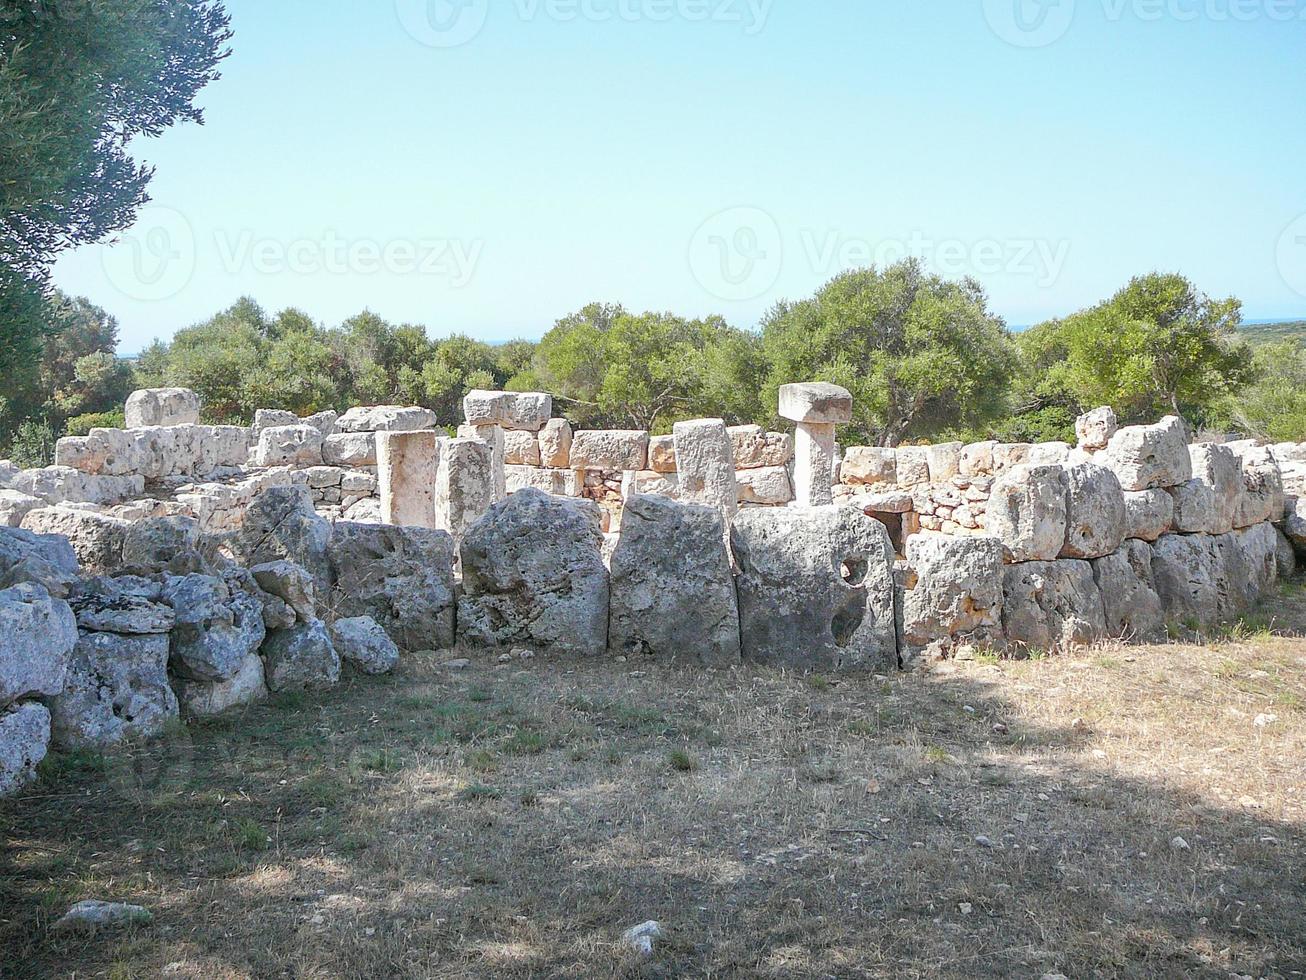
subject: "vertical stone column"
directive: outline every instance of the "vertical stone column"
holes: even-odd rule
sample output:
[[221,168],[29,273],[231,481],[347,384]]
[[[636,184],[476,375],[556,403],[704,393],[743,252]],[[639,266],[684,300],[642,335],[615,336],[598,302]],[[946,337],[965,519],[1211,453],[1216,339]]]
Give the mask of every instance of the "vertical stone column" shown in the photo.
[[426,430],[411,432],[380,431],[376,434],[378,479],[383,524],[436,529],[435,495],[442,440],[435,431]]
[[480,424],[466,423],[458,427],[458,438],[477,439],[488,444],[492,450],[492,476],[494,501],[503,500],[507,495],[505,461],[505,437],[503,427],[497,423],[489,424]]
[[820,506],[832,504],[836,449],[836,425],[851,422],[852,396],[846,389],[829,383],[785,384],[779,391],[779,415],[796,423],[794,485],[796,506]]
[[738,511],[738,490],[735,473],[733,445],[724,421],[720,419],[706,419],[676,423],[672,430],[679,477],[680,499],[685,502],[695,502],[720,508],[728,520]]
[[483,440],[457,438],[445,442],[439,455],[434,500],[437,527],[450,532],[456,544],[460,543],[466,531],[494,502],[493,447]]

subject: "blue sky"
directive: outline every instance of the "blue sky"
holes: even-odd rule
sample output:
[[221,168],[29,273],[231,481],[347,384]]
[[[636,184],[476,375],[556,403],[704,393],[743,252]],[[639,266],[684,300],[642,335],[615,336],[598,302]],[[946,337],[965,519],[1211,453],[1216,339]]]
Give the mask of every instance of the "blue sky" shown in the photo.
[[945,276],[975,275],[1009,324],[1026,324],[1092,304],[1144,270],[1180,270],[1210,294],[1240,296],[1248,318],[1306,317],[1306,126],[1306,0],[367,0],[227,0],[236,35],[223,78],[202,93],[208,121],[138,143],[137,154],[157,167],[152,204],[118,242],[64,255],[54,280],[119,316],[125,352],[205,318],[247,293],[272,310],[292,305],[331,325],[366,307],[389,319],[492,340],[539,336],[558,318],[594,299],[754,325],[777,299],[805,297],[842,268],[916,254]]

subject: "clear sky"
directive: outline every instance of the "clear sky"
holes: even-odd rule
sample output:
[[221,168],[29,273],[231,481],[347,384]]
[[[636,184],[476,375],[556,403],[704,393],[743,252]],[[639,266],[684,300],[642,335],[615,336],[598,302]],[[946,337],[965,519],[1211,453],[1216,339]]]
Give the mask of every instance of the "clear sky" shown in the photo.
[[59,260],[55,282],[118,315],[126,353],[211,315],[246,293],[272,311],[291,305],[330,325],[366,308],[394,321],[423,323],[433,336],[462,331],[489,341],[541,335],[556,319],[594,299],[690,315],[717,314],[751,327],[777,299],[805,297],[842,268],[918,253],[941,274],[977,276],[997,313],[1019,326],[1092,304],[1145,270],[1182,271],[1210,294],[1240,296],[1248,318],[1306,317],[1306,0],[227,0],[236,36],[223,78],[201,94],[208,120],[137,144],[138,156],[157,166],[150,207],[116,245],[86,247]]

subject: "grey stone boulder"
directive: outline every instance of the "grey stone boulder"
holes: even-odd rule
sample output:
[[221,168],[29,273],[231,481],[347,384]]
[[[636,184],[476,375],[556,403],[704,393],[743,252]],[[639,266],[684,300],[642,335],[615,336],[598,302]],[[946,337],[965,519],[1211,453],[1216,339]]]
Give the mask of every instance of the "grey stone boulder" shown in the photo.
[[734,521],[730,538],[739,570],[737,579],[742,655],[744,661],[818,671],[887,670],[898,667],[893,578],[893,552],[886,527],[854,506],[827,506],[810,508],[756,509],[742,511]]
[[162,587],[158,582],[137,576],[96,577],[80,581],[67,600],[76,617],[78,628],[85,632],[109,632],[127,635],[145,635],[171,632],[177,619],[172,608],[161,601]]
[[[734,461],[736,469],[743,470],[766,467],[784,467],[793,459],[794,451],[793,437],[786,433],[767,432],[757,425],[730,426],[728,430],[733,448]],[[650,439],[650,463],[652,469],[657,470],[652,444]],[[675,465],[673,445],[672,470]]]
[[130,393],[125,404],[125,429],[157,426],[174,426],[198,423],[201,407],[201,399],[198,393],[190,389],[173,387],[169,388],[141,389]]
[[1154,425],[1131,426],[1119,429],[1110,439],[1098,462],[1114,470],[1125,492],[1177,486],[1192,478],[1192,463],[1188,453],[1186,425],[1177,416],[1169,416]]
[[1293,546],[1299,560],[1306,562],[1306,498],[1290,497],[1285,500],[1284,516],[1280,524],[1280,529]]
[[293,611],[300,622],[307,622],[317,618],[314,581],[306,570],[290,561],[281,560],[252,566],[249,571],[261,590],[285,602]]
[[353,407],[337,419],[335,425],[337,433],[351,433],[389,431],[415,431],[434,428],[437,423],[436,413],[428,409],[417,407],[389,406]]
[[1208,625],[1237,615],[1244,609],[1244,592],[1237,582],[1246,576],[1243,555],[1229,535],[1173,534],[1160,538],[1153,547],[1153,576],[1167,619],[1194,625]]
[[1004,553],[1003,543],[992,537],[920,533],[907,538],[907,558],[900,575],[903,649],[904,661],[926,654],[944,655],[958,646],[1001,644],[1002,581]]
[[1276,539],[1276,559],[1278,566],[1279,579],[1287,579],[1296,573],[1298,565],[1295,550],[1292,543],[1280,529],[1275,526],[1274,530]]
[[1124,496],[1117,478],[1110,469],[1091,462],[1065,465],[1067,525],[1066,537],[1060,556],[1066,558],[1094,559],[1113,553],[1125,538],[1126,524],[1126,509]]
[[331,580],[327,550],[332,531],[331,525],[314,511],[309,491],[303,487],[272,487],[258,495],[246,509],[242,525],[230,546],[238,561],[248,567],[284,559],[299,565],[312,576],[318,594],[327,594]]
[[334,526],[328,550],[332,584],[329,603],[333,615],[339,618],[371,617],[382,627],[401,650],[411,651],[452,648],[455,640],[454,549],[452,537],[445,531],[423,528],[340,522]]
[[1067,491],[1066,472],[1061,465],[1019,464],[1004,472],[994,483],[986,512],[986,530],[1001,541],[1013,561],[1047,560],[1056,559],[1066,544],[1067,534]]
[[102,749],[112,747],[126,739],[160,734],[170,719],[178,717],[178,704],[167,678],[169,639],[163,634],[128,636],[110,633],[84,633],[73,651],[63,692],[51,700],[53,743],[63,749]]
[[319,620],[270,633],[262,647],[268,688],[273,692],[296,691],[317,691],[329,689],[339,682],[341,667],[340,658],[333,644],[326,624]]
[[0,708],[22,698],[55,696],[63,689],[71,653],[79,638],[74,614],[66,601],[52,597],[42,585],[25,583],[0,591]]
[[211,570],[208,562],[201,553],[201,531],[197,519],[183,516],[167,516],[133,522],[125,531],[122,552],[123,567],[150,572],[166,572],[177,575],[199,572],[207,573]]
[[795,422],[819,424],[845,424],[851,421],[853,404],[852,396],[847,389],[827,382],[784,384],[779,388],[779,416]]
[[34,509],[23,518],[22,528],[38,534],[56,534],[67,538],[83,570],[90,574],[111,574],[122,567],[123,544],[131,522],[91,511],[62,506]]
[[1221,536],[1238,554],[1237,562],[1238,576],[1230,582],[1233,588],[1241,592],[1240,601],[1242,608],[1251,608],[1273,590],[1279,577],[1278,537],[1272,525],[1263,522]]
[[153,921],[153,915],[146,909],[137,905],[90,900],[76,902],[52,927],[52,931],[66,933],[94,933],[100,931],[147,925]]
[[1160,598],[1156,591],[1152,568],[1153,551],[1149,542],[1131,539],[1125,542],[1117,552],[1092,560],[1094,578],[1102,594],[1107,636],[1134,640],[1149,640],[1164,633],[1165,617]]
[[570,466],[574,469],[594,469],[624,471],[639,471],[647,468],[649,439],[648,432],[641,430],[582,430],[574,433],[570,456]]
[[255,466],[262,467],[291,466],[302,467],[322,465],[324,438],[320,429],[311,425],[297,424],[267,428],[261,431],[252,454],[252,461]]
[[522,643],[546,654],[600,655],[606,650],[609,602],[609,577],[600,552],[603,541],[596,509],[527,487],[490,507],[468,530],[461,546],[463,594],[458,603],[458,637],[475,645],[502,646]]
[[1016,647],[1048,652],[1065,650],[1073,646],[1091,643],[1106,634],[1105,612],[1102,594],[1094,578],[1092,566],[1084,560],[1063,559],[1057,561],[1020,563],[1008,566],[1003,573],[1003,627],[1008,643]]
[[1204,532],[1214,534],[1225,534],[1233,529],[1239,500],[1243,492],[1243,479],[1239,457],[1225,446],[1208,443],[1189,446],[1191,465],[1193,476],[1191,480],[1172,491],[1176,501],[1176,528],[1187,533]]
[[1285,494],[1281,469],[1272,451],[1267,447],[1252,446],[1245,449],[1239,454],[1242,470],[1242,485],[1235,508],[1233,522],[1234,528],[1245,528],[1262,522],[1280,520],[1284,512]]
[[43,704],[29,702],[0,710],[0,798],[12,796],[36,780],[38,766],[47,753],[51,732],[49,711]]
[[183,677],[175,678],[173,684],[182,715],[190,717],[211,717],[235,707],[261,702],[268,697],[263,659],[256,653],[250,653],[245,658],[234,675],[227,680],[214,682],[188,679]]
[[1106,448],[1119,428],[1116,413],[1109,407],[1101,407],[1079,416],[1075,424],[1076,434],[1079,448],[1088,451],[1096,451]]
[[190,679],[209,682],[227,681],[236,675],[249,654],[259,649],[265,637],[264,610],[257,598],[246,592],[231,589],[225,581],[216,577],[194,574],[182,577],[168,577],[161,597],[174,611],[177,622],[171,634],[171,665],[176,674]]
[[1125,511],[1124,532],[1125,539],[1138,539],[1152,543],[1173,528],[1175,503],[1169,491],[1164,488],[1140,491],[1127,491],[1123,493]]
[[26,583],[39,584],[55,597],[66,597],[81,574],[80,566],[76,555],[67,539],[57,535],[42,535],[21,529],[0,527],[0,589]]
[[367,432],[352,433],[338,433],[327,436],[324,442],[322,454],[323,461],[326,465],[341,467],[377,466],[377,438],[375,433]]
[[324,410],[303,418],[301,423],[313,426],[322,432],[324,439],[335,435],[339,414],[333,410]]
[[400,652],[385,630],[370,617],[363,616],[336,620],[330,628],[333,644],[342,661],[350,664],[364,674],[379,675],[391,672],[399,662]]
[[619,542],[611,558],[611,608],[609,626],[609,647],[614,653],[721,667],[740,663],[740,624],[734,582],[726,542],[726,527],[721,508],[695,504],[683,504],[658,496],[634,495],[626,500]]
[[45,502],[40,498],[14,490],[0,488],[0,527],[19,527],[26,514],[35,509],[45,506]]
[[267,429],[299,425],[302,421],[295,413],[287,410],[271,409],[256,409],[252,431],[252,437],[256,444],[262,432]]

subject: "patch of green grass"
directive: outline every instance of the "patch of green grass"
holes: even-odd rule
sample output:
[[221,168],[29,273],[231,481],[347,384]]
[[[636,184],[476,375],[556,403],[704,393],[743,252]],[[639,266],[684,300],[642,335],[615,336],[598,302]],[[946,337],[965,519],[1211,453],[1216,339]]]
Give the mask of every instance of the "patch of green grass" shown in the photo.
[[465,759],[466,765],[473,770],[482,772],[493,771],[498,768],[499,760],[496,753],[487,749],[478,749],[468,753]]
[[933,764],[939,765],[948,763],[951,759],[950,754],[940,746],[930,745],[924,748],[924,755],[926,760]]
[[357,758],[357,766],[361,771],[386,774],[395,772],[401,769],[402,765],[396,753],[387,748],[381,748],[361,753]]
[[519,801],[523,807],[533,807],[538,805],[541,800],[537,791],[533,789],[527,789],[522,792],[519,797]]
[[813,691],[824,692],[831,690],[833,685],[829,678],[821,675],[812,675],[806,678],[806,682]]
[[686,749],[678,748],[670,751],[667,755],[667,763],[674,770],[678,772],[690,772],[696,769],[697,765],[696,761]]
[[849,733],[857,736],[866,737],[877,735],[880,731],[880,727],[877,723],[864,719],[855,719],[848,723],[847,730]]
[[38,767],[38,773],[45,778],[56,779],[79,774],[102,774],[108,771],[110,763],[106,755],[97,751],[80,749],[63,752],[52,752],[47,754]]
[[1124,667],[1124,662],[1114,657],[1104,655],[1096,658],[1095,662],[1098,667],[1105,670],[1115,670]]
[[251,851],[262,851],[267,849],[269,845],[269,837],[265,830],[257,821],[247,818],[242,818],[235,821],[231,826],[231,836],[236,847],[242,850]]
[[468,700],[474,703],[489,703],[492,699],[492,693],[484,688],[474,687],[469,689],[466,696]]
[[516,732],[502,744],[502,751],[509,755],[519,756],[536,755],[543,753],[548,747],[548,740],[542,733],[532,730],[521,729]]
[[459,800],[466,802],[497,800],[501,798],[502,794],[500,790],[484,784],[471,784],[456,795]]

